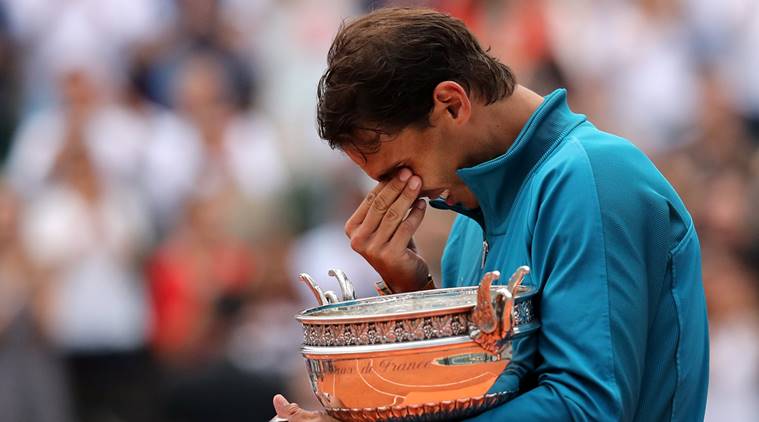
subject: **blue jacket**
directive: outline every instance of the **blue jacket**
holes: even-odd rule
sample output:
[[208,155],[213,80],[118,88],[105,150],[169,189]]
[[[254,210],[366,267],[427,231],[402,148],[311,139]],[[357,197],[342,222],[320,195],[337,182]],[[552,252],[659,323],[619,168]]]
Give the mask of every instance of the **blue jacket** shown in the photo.
[[479,200],[479,209],[469,210],[432,201],[436,208],[451,208],[460,213],[452,228],[442,261],[444,287],[473,285],[488,271],[500,270],[505,279],[520,265],[529,265],[532,271],[523,282],[540,289],[539,311],[542,327],[537,334],[514,342],[514,360],[491,391],[518,391],[516,398],[471,420],[560,421],[701,421],[704,415],[708,378],[708,332],[705,299],[701,278],[700,248],[692,219],[674,189],[642,152],[624,139],[599,131],[582,115],[571,112],[566,103],[566,92],[560,89],[547,96],[505,154],[474,167],[459,169],[458,174]]

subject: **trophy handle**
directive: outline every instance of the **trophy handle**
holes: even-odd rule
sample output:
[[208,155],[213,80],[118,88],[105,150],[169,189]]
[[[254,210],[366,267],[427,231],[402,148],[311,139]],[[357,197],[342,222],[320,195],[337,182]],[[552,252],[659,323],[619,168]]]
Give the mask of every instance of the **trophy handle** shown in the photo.
[[334,277],[337,279],[342,295],[341,301],[356,300],[356,293],[354,288],[352,284],[348,279],[346,275],[342,270],[338,269],[330,269],[328,273],[329,275]]
[[332,304],[338,303],[341,301],[340,300],[334,292],[330,290],[330,291],[323,292],[327,300],[327,303]]
[[497,289],[493,299],[491,289],[492,283],[500,277],[500,273],[496,271],[486,273],[480,282],[477,293],[477,302],[472,313],[472,324],[470,328],[470,337],[484,349],[494,354],[500,354],[506,345],[504,341],[512,336],[513,326],[512,315],[514,298],[524,277],[531,270],[526,266],[520,266],[509,279],[508,285]]
[[307,285],[316,299],[319,306],[337,303],[344,301],[356,299],[356,294],[353,286],[343,271],[338,269],[332,269],[328,271],[330,276],[336,277],[341,291],[341,297],[339,297],[332,291],[322,291],[321,289],[312,277],[306,273],[299,274],[299,278]]
[[485,274],[480,282],[477,294],[477,302],[473,311],[472,318],[477,327],[477,331],[476,335],[485,335],[493,333],[496,329],[498,322],[496,316],[496,309],[492,306],[491,289],[492,282],[500,278],[500,272],[496,271],[492,271]]
[[512,275],[509,280],[508,285],[508,289],[514,297],[516,294],[516,292],[524,278],[524,276],[530,273],[530,268],[527,266],[520,266]]
[[[328,299],[324,292],[320,288],[315,281],[309,274],[305,273],[301,273],[299,276],[300,280],[304,282],[311,291],[315,297],[319,306],[325,305],[329,303]],[[334,296],[334,293],[331,294]]]

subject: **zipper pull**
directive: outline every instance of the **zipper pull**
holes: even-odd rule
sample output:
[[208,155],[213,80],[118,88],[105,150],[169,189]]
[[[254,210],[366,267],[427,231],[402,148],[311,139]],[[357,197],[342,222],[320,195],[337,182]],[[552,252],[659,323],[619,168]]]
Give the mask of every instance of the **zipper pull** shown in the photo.
[[481,269],[484,269],[487,256],[487,255],[489,251],[489,245],[487,241],[488,240],[483,240],[483,249],[482,254]]

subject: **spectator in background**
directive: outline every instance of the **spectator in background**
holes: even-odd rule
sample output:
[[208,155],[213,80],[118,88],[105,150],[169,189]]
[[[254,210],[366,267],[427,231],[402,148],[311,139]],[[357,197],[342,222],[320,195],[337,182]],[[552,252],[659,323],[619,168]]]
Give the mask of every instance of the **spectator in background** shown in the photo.
[[[149,271],[155,319],[153,338],[153,347],[164,369],[164,378],[161,390],[161,412],[169,421],[231,421],[256,420],[269,403],[254,394],[272,392],[284,387],[282,374],[260,365],[262,360],[281,369],[289,369],[280,353],[273,362],[266,358],[269,349],[254,347],[261,344],[269,345],[270,330],[252,337],[244,336],[244,341],[232,344],[244,325],[262,321],[260,313],[254,313],[266,300],[257,301],[263,290],[273,290],[266,280],[261,278],[259,260],[251,246],[228,226],[228,214],[235,204],[233,192],[198,193],[187,202],[183,218],[152,259]],[[297,350],[294,344],[287,343],[287,352]],[[252,356],[247,354],[252,347],[258,352]],[[259,365],[247,365],[252,361]]]
[[154,212],[164,229],[177,218],[185,201],[199,191],[222,191],[231,189],[238,193],[240,200],[250,205],[249,210],[254,213],[246,216],[247,222],[256,222],[254,215],[263,216],[269,210],[276,195],[287,184],[287,173],[278,149],[278,138],[270,123],[260,114],[244,112],[235,105],[232,94],[234,90],[226,69],[215,54],[198,53],[188,57],[182,64],[175,78],[173,103],[178,113],[178,118],[167,119],[155,129],[155,134],[148,148],[144,183]]
[[99,62],[108,64],[113,75],[117,75],[120,68],[127,64],[123,62],[124,52],[135,43],[142,43],[155,37],[159,29],[165,25],[166,17],[162,15],[166,8],[166,1],[148,0],[4,0],[11,34],[23,48],[19,55],[19,62],[23,64],[23,71],[21,75],[22,89],[22,98],[17,107],[25,113],[34,112],[55,101],[56,64],[62,56],[85,56],[94,53]]
[[561,67],[565,72],[576,93],[573,97],[582,101],[582,111],[594,116],[599,114],[605,117],[599,123],[599,127],[636,140],[636,145],[649,154],[656,154],[677,146],[683,140],[682,134],[694,121],[695,107],[698,103],[698,86],[693,70],[694,63],[689,55],[687,32],[682,20],[682,9],[679,1],[661,0],[641,0],[621,2],[612,0],[581,0],[572,2],[546,1],[550,43]]
[[0,375],[0,413],[4,422],[64,422],[70,420],[70,411],[62,364],[50,346],[45,327],[44,289],[34,272],[19,239],[19,220],[23,212],[19,197],[4,183],[0,182]]
[[753,272],[729,250],[707,244],[704,253],[703,269],[704,283],[708,300],[710,323],[710,345],[713,352],[710,364],[710,383],[705,421],[755,421],[759,413],[759,406],[756,399],[759,392],[759,293],[756,289],[759,284],[755,271]]
[[226,83],[230,86],[228,98],[235,108],[245,109],[251,105],[251,96],[254,92],[254,76],[252,63],[242,55],[242,38],[238,28],[232,25],[225,13],[225,2],[220,0],[172,0],[174,19],[159,35],[148,42],[135,46],[138,67],[145,82],[144,89],[148,98],[157,103],[166,106],[174,105],[174,86],[173,81],[182,70],[187,60],[198,54],[212,55],[225,70]]
[[682,17],[688,29],[690,38],[689,48],[696,61],[714,68],[715,75],[720,81],[726,97],[748,126],[755,140],[759,143],[759,72],[755,72],[759,65],[759,9],[755,0],[723,0],[718,2],[707,0],[680,0],[684,12]]
[[33,113],[22,121],[14,139],[7,167],[7,175],[12,186],[27,199],[32,198],[49,184],[56,161],[63,151],[73,142],[81,142],[92,162],[96,176],[115,184],[135,184],[140,168],[148,129],[141,117],[119,105],[114,98],[116,87],[103,63],[95,56],[61,57],[56,63],[57,86],[60,103]]
[[221,192],[208,195],[198,194],[188,202],[179,224],[159,247],[149,266],[149,275],[153,301],[154,327],[152,336],[154,349],[163,362],[172,367],[191,369],[195,366],[220,359],[219,342],[208,340],[223,334],[215,331],[225,304],[241,304],[257,279],[257,260],[254,252],[244,239],[230,231],[227,225],[230,208],[234,202],[234,198]]
[[244,36],[246,56],[255,63],[257,71],[258,91],[254,97],[260,109],[273,119],[282,136],[279,143],[295,176],[310,181],[327,178],[330,169],[340,166],[340,159],[325,145],[318,141],[314,123],[314,110],[316,106],[316,98],[313,87],[318,80],[326,64],[325,57],[336,28],[342,20],[359,12],[360,3],[355,0],[330,0],[327,8],[323,0],[291,0],[287,1],[265,0],[254,2],[242,0],[225,1],[226,15]]
[[145,214],[138,199],[123,189],[110,184],[99,176],[91,159],[82,132],[69,132],[54,162],[48,182],[41,188],[23,216],[23,244],[35,272],[40,274],[49,298],[45,312],[52,342],[65,357],[75,402],[77,420],[87,422],[114,418],[118,420],[146,420],[151,408],[149,401],[151,369],[146,347],[149,316],[142,278],[139,272],[139,260],[150,235]]
[[0,162],[3,162],[6,156],[12,133],[14,129],[18,112],[16,108],[20,91],[18,87],[19,73],[18,63],[19,59],[18,49],[16,44],[9,32],[9,25],[6,14],[6,8],[4,4],[0,3],[0,91],[4,94],[0,98]]
[[[759,275],[759,213],[749,212],[747,228],[749,232],[750,240],[749,261],[755,274]],[[755,204],[759,203],[759,147],[753,153],[749,176],[749,181],[748,204]],[[756,141],[759,145],[759,140]]]

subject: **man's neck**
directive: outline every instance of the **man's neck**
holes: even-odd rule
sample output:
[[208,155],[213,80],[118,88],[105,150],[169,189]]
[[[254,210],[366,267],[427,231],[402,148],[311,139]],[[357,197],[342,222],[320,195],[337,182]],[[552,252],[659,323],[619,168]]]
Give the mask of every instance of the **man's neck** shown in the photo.
[[487,105],[477,104],[476,109],[476,115],[478,120],[479,144],[475,154],[468,160],[470,166],[484,162],[503,154],[509,149],[516,139],[524,126],[535,111],[542,103],[543,97],[523,86],[517,85],[512,95],[493,104]]

